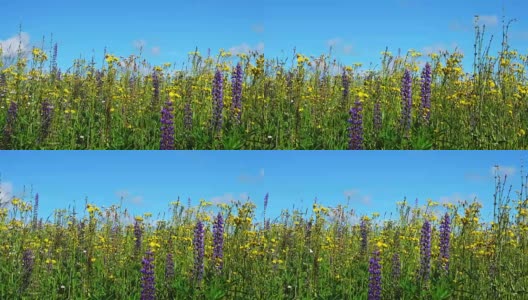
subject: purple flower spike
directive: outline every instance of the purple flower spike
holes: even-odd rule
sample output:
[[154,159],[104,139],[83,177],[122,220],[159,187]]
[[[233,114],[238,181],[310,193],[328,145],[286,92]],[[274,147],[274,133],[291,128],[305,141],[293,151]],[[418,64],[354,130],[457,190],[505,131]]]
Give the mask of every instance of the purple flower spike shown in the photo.
[[376,250],[370,260],[369,265],[369,275],[370,273],[369,281],[369,285],[368,300],[380,300],[381,298],[382,287],[381,276],[380,254],[379,250]]
[[199,284],[203,278],[204,268],[204,224],[200,220],[195,227],[193,245],[194,243],[194,255],[195,259],[194,264],[194,273],[195,279]]
[[9,106],[8,111],[6,122],[6,125],[4,129],[4,142],[6,147],[9,147],[11,143],[11,140],[17,116],[18,106],[16,102],[12,101],[11,101]]
[[219,132],[221,130],[223,121],[222,112],[224,103],[223,102],[223,79],[221,71],[217,70],[214,77],[213,84],[212,92],[213,106],[213,110],[212,127],[215,132]]
[[213,258],[214,267],[220,272],[223,268],[223,252],[224,236],[223,238],[224,230],[224,221],[222,216],[219,212],[213,225],[213,255],[212,260]]
[[174,150],[174,130],[172,110],[173,110],[172,103],[169,99],[165,104],[164,108],[162,109],[161,116],[161,133],[160,150]]
[[242,99],[243,77],[243,71],[240,62],[236,67],[236,68],[232,76],[232,98],[233,96],[232,105],[232,110],[236,121],[239,125],[241,121],[242,109]]
[[135,245],[135,250],[137,254],[141,248],[142,229],[140,223],[136,220],[135,219],[134,227]]
[[402,98],[402,102],[401,123],[402,128],[407,134],[410,129],[411,125],[411,119],[412,97],[412,81],[411,72],[408,70],[406,70],[403,77],[402,82],[401,94]]
[[362,219],[360,225],[361,243],[361,251],[362,253],[366,253],[367,247],[367,236],[368,232],[367,223],[365,219]]
[[142,275],[142,283],[141,285],[142,289],[141,296],[141,300],[155,300],[155,287],[154,266],[153,262],[154,260],[153,253],[149,250],[148,250],[145,257],[142,260],[142,267],[141,271]]
[[420,277],[423,281],[428,281],[430,273],[431,249],[431,227],[430,222],[426,220],[422,226],[420,242],[420,250],[421,260],[420,269],[419,273]]
[[362,104],[358,98],[353,106],[350,111],[350,117],[349,121],[350,125],[348,129],[349,131],[349,150],[363,150],[363,129],[362,108]]
[[451,229],[450,227],[451,221],[449,216],[447,212],[441,221],[440,228],[440,258],[439,256],[440,262],[441,267],[447,272],[449,269],[449,261],[450,253],[449,255],[450,245],[450,235]]
[[430,117],[431,99],[431,86],[432,78],[431,66],[427,62],[422,72],[421,79],[421,104],[420,108],[421,110],[421,114],[424,124],[429,124]]

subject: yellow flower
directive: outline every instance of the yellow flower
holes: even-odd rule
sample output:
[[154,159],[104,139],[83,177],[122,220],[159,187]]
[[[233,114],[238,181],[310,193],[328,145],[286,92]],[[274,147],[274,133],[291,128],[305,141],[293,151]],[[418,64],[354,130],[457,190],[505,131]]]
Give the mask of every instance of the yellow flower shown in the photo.
[[358,97],[362,98],[360,99],[367,98],[369,97],[369,95],[361,91],[359,92],[358,93]]
[[160,244],[154,241],[151,241],[149,244],[149,246],[153,249],[158,249],[162,246]]
[[177,93],[171,91],[170,93],[169,91],[169,97],[172,98],[176,97],[177,98],[181,98],[181,95]]

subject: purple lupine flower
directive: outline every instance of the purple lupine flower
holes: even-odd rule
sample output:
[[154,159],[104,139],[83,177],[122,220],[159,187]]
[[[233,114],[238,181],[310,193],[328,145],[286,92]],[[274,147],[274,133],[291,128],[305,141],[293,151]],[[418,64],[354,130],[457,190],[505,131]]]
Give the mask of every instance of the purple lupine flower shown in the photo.
[[421,79],[421,105],[420,107],[422,119],[425,125],[429,124],[430,117],[431,99],[431,85],[432,77],[431,66],[427,62],[422,72]]
[[[103,80],[104,74],[104,72],[99,70],[96,70],[95,77],[97,85],[98,90],[101,90],[104,82]],[[60,69],[57,76],[60,81]]]
[[184,126],[185,130],[190,131],[192,130],[193,120],[193,114],[191,105],[191,101],[187,101],[184,107]]
[[128,85],[130,90],[133,91],[135,87],[136,80],[136,76],[134,74],[132,75],[131,75],[128,81]]
[[158,104],[159,103],[160,91],[160,80],[159,75],[157,70],[154,70],[151,76],[152,78],[153,94],[152,105],[154,106]]
[[142,267],[141,271],[142,275],[142,281],[141,288],[142,286],[141,296],[140,300],[151,300],[155,299],[155,283],[154,266],[153,261],[154,263],[154,257],[153,252],[149,249],[146,253],[145,257],[143,257],[142,262]]
[[134,227],[135,245],[135,250],[137,254],[140,251],[142,242],[142,229],[140,223],[136,220],[135,219]]
[[0,100],[2,100],[5,95],[6,91],[5,89],[6,87],[6,75],[4,73],[0,73]]
[[9,106],[8,111],[5,128],[4,129],[4,141],[6,146],[10,145],[13,132],[17,116],[18,107],[16,102],[12,101],[11,101]]
[[270,220],[269,218],[265,220],[264,223],[264,228],[265,230],[269,230],[270,228]]
[[366,253],[367,247],[367,242],[368,242],[367,238],[368,230],[367,225],[367,221],[364,219],[362,219],[360,225],[361,244],[361,251],[362,253]]
[[22,279],[21,290],[19,291],[23,292],[26,290],[30,283],[30,278],[33,271],[34,265],[34,258],[33,253],[30,249],[26,249],[23,253],[22,264],[23,269],[22,272]]
[[45,139],[49,134],[51,123],[53,111],[53,107],[50,102],[47,99],[42,102],[41,107],[41,139]]
[[401,90],[402,102],[401,123],[402,129],[407,133],[411,126],[411,119],[412,97],[412,81],[411,72],[406,68],[402,81],[402,86]]
[[311,220],[307,222],[306,226],[306,230],[307,234],[310,234],[312,229],[313,224],[312,220]]
[[343,104],[346,104],[348,101],[349,91],[350,83],[350,79],[346,71],[346,69],[343,69],[342,76],[343,95]]
[[368,300],[377,300],[381,299],[382,285],[381,279],[380,250],[373,251],[373,255],[370,259],[369,266],[369,283]]
[[224,230],[224,221],[222,216],[219,212],[213,225],[213,256],[212,256],[214,267],[219,271],[221,271],[223,267],[223,252],[224,236],[223,238]]
[[35,196],[35,200],[33,210],[33,229],[35,230],[37,228],[38,214],[39,199],[39,195],[38,192]]
[[195,227],[193,245],[194,243],[194,259],[195,257],[194,266],[194,277],[197,282],[200,283],[203,277],[204,269],[204,224],[200,220]]
[[428,281],[430,273],[431,249],[431,225],[427,219],[422,226],[420,242],[420,249],[421,261],[419,275],[423,281]]
[[381,130],[382,126],[382,117],[381,106],[381,102],[379,99],[375,101],[373,113],[373,123],[375,131],[378,132]]
[[349,111],[350,117],[349,121],[350,125],[348,129],[349,133],[349,150],[363,150],[363,131],[362,108],[362,103],[358,97],[354,105]]
[[242,67],[240,63],[238,63],[235,70],[232,75],[232,110],[236,121],[239,125],[241,121],[242,107],[242,99],[243,77],[243,72]]
[[163,108],[161,112],[161,131],[160,150],[174,150],[174,129],[172,112],[173,110],[172,103],[169,99]]
[[266,193],[265,197],[264,198],[264,208],[263,212],[264,218],[265,219],[266,212],[268,204],[269,197],[269,193]]
[[53,73],[56,77],[57,75],[57,57],[58,47],[57,43],[55,43],[53,49],[52,57],[51,61],[52,75]]
[[293,85],[294,73],[291,71],[289,71],[286,76],[286,83],[287,89],[290,93],[292,91]]
[[222,119],[222,112],[224,103],[223,102],[223,79],[221,71],[217,70],[214,77],[213,83],[212,94],[213,104],[213,108],[212,127],[215,132],[217,132],[221,130],[223,120]]
[[393,257],[392,258],[392,275],[393,279],[397,280],[400,278],[401,272],[401,266],[400,257],[398,253],[394,253]]
[[165,279],[168,281],[172,280],[174,276],[174,265],[173,254],[170,252],[168,252],[166,256],[165,275]]
[[449,253],[450,247],[450,235],[451,229],[450,227],[451,221],[448,213],[447,212],[441,220],[440,229],[440,258],[439,256],[441,267],[447,272],[449,269],[449,257],[450,257]]

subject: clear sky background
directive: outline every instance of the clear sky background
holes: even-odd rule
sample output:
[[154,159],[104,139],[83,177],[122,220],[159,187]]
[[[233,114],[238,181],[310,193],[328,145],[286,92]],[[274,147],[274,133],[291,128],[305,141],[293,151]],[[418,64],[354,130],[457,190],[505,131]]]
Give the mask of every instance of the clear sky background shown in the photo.
[[262,212],[264,194],[269,193],[268,216],[279,216],[281,209],[306,208],[310,209],[316,197],[321,204],[334,207],[338,204],[345,204],[350,196],[350,205],[358,214],[385,213],[396,213],[396,203],[406,197],[411,204],[418,198],[420,204],[425,204],[428,198],[442,203],[476,199],[484,205],[484,217],[491,217],[494,188],[494,166],[499,164],[501,174],[509,174],[508,182],[513,184],[512,194],[520,188],[520,170],[522,162],[526,162],[528,151],[364,151],[360,152],[340,151],[179,151],[175,152],[145,151],[1,151],[0,161],[3,201],[9,200],[13,196],[21,197],[26,186],[26,200],[30,200],[29,190],[40,194],[40,216],[49,216],[54,209],[66,208],[76,202],[78,211],[82,211],[85,198],[99,206],[118,204],[121,196],[125,197],[124,205],[134,214],[149,212],[156,214],[167,210],[169,203],[179,196],[184,204],[191,198],[193,205],[198,204],[201,198],[216,203],[250,198]]
[[494,34],[494,50],[501,45],[503,8],[507,19],[517,18],[511,30],[510,43],[521,53],[528,53],[528,2],[524,0],[469,0],[465,1],[447,0],[442,1],[424,0],[375,0],[365,1],[321,0],[277,0],[249,1],[234,0],[216,1],[210,0],[188,1],[41,1],[27,0],[23,1],[3,1],[0,22],[0,42],[4,47],[19,43],[17,35],[21,24],[23,46],[29,49],[34,45],[41,45],[42,37],[46,38],[45,48],[49,49],[50,34],[59,45],[59,66],[70,67],[74,58],[83,57],[89,59],[94,55],[98,62],[102,61],[104,48],[109,52],[121,56],[137,54],[139,45],[144,48],[144,57],[154,65],[176,61],[180,66],[187,58],[187,53],[197,47],[205,54],[209,47],[214,54],[221,48],[239,53],[253,48],[263,50],[268,57],[291,57],[293,48],[306,55],[319,55],[328,52],[329,46],[333,46],[335,55],[343,64],[364,63],[380,64],[380,53],[387,45],[394,54],[399,48],[405,52],[411,48],[425,53],[444,49],[451,50],[458,46],[466,55],[465,66],[470,67],[472,63],[474,37],[473,19],[476,14],[481,16],[480,24],[486,24],[490,33]]

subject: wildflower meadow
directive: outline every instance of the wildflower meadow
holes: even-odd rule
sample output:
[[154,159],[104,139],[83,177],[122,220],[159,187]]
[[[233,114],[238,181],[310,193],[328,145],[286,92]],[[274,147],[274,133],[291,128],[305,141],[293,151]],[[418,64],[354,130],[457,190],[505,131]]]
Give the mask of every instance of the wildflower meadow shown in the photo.
[[[309,210],[285,210],[278,216],[267,216],[268,205],[273,205],[273,195],[266,194],[259,214],[253,201],[237,201],[215,204],[203,200],[195,207],[184,200],[171,202],[166,213],[154,219],[151,213],[133,216],[120,204],[101,209],[87,201],[82,212],[72,208],[56,210],[54,214],[45,219],[39,215],[39,194],[23,199],[14,197],[0,212],[0,299],[525,299],[528,295],[528,207],[527,192],[528,176],[521,174],[522,185],[514,196],[504,177],[495,176],[495,193],[484,202],[470,199],[453,203],[440,203],[429,200],[424,206],[404,200],[396,203],[397,214],[358,215],[349,203],[327,207],[315,201]],[[488,218],[480,213],[485,204],[494,213]]]
[[96,67],[97,59],[78,59],[65,71],[56,66],[61,51],[57,44],[50,43],[48,52],[38,47],[9,61],[0,62],[0,149],[131,149],[142,150],[165,149],[498,149],[526,149],[528,145],[528,88],[525,70],[528,58],[508,46],[508,23],[506,23],[499,52],[493,55],[483,26],[475,25],[475,40],[473,58],[473,70],[462,70],[463,55],[460,51],[424,54],[414,50],[396,54],[386,51],[381,52],[381,62],[369,70],[361,69],[359,64],[342,65],[329,54],[308,57],[294,50],[293,57],[271,58],[258,51],[235,54],[222,50],[216,55],[191,52],[186,63],[168,63],[153,67],[140,56],[118,57],[110,53],[105,53],[101,68]]

